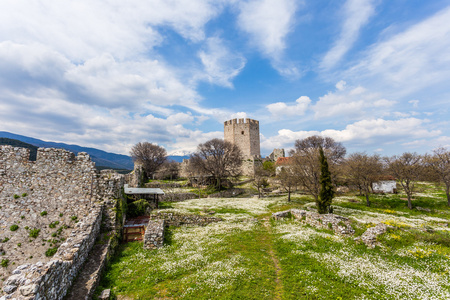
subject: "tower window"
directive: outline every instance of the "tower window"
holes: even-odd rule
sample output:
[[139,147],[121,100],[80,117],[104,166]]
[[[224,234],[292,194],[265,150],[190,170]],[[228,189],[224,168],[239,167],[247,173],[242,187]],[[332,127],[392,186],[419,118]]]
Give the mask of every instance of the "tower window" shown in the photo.
[[244,135],[244,131],[241,131],[241,134]]

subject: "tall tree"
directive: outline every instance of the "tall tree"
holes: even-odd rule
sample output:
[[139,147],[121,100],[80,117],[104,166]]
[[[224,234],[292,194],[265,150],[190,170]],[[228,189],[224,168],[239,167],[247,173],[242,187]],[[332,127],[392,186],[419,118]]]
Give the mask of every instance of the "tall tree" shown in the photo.
[[423,157],[416,153],[404,153],[400,156],[395,156],[389,157],[385,159],[388,165],[388,169],[390,172],[400,183],[407,196],[408,206],[409,209],[412,209],[412,196],[414,192],[415,183],[420,177],[423,170]]
[[319,156],[319,149],[322,148],[328,159],[329,168],[332,176],[332,180],[336,179],[338,167],[343,161],[346,151],[345,147],[341,143],[335,142],[332,138],[316,136],[312,136],[305,139],[295,141],[295,149],[291,151],[292,161],[292,170],[297,176],[299,186],[308,193],[313,196],[316,202],[319,201],[321,164],[318,158]]
[[151,175],[161,167],[167,158],[167,154],[166,150],[162,147],[158,145],[147,142],[140,142],[135,145],[131,148],[130,154],[134,162],[141,164],[146,174],[147,178],[151,178]]
[[441,147],[434,150],[432,156],[427,156],[427,164],[430,168],[433,173],[434,173],[438,180],[444,183],[446,187],[446,194],[449,207],[450,205],[450,151],[445,148]]
[[317,206],[319,214],[324,214],[331,211],[331,205],[334,194],[333,186],[331,178],[331,174],[329,170],[327,159],[324,154],[323,148],[319,148],[319,158],[321,167],[320,182],[320,189],[318,201],[316,201]]
[[365,153],[353,153],[346,159],[344,168],[345,172],[345,175],[350,183],[359,187],[363,191],[366,198],[366,205],[370,206],[369,196],[373,182],[377,180],[382,173],[383,166],[379,155],[369,155]]
[[239,148],[230,142],[219,139],[212,139],[198,146],[197,152],[191,155],[190,162],[191,165],[200,172],[208,174],[214,178],[218,189],[221,189],[223,179],[240,175],[243,156]]

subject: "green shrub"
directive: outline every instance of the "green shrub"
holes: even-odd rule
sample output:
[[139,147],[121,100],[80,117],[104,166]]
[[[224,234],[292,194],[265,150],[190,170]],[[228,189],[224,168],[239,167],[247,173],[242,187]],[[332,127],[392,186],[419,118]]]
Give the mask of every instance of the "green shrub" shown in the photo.
[[77,216],[72,216],[71,219],[72,221],[76,221],[77,220]]
[[50,248],[46,250],[45,254],[47,257],[51,257],[52,256],[56,253],[58,248],[56,247],[52,247],[54,248]]
[[33,238],[37,238],[38,234],[39,236],[40,230],[41,229],[33,228],[35,229],[30,229],[29,232],[29,236]]
[[3,242],[1,243],[5,243],[9,241],[9,238],[7,237],[1,241]]
[[13,198],[16,199],[20,198],[20,196],[16,194],[15,195],[14,193]]
[[26,217],[23,215],[22,214],[21,219],[24,219]]
[[22,197],[26,197],[28,194],[27,193],[23,193],[22,196]]
[[56,224],[57,225],[61,222],[57,221],[55,221],[49,224],[49,228],[56,228]]
[[19,227],[18,225],[14,224],[10,226],[10,230],[12,231],[16,231]]
[[2,259],[1,264],[2,267],[6,268],[9,264],[9,260],[7,259]]
[[60,212],[59,217],[63,217],[63,213],[61,213]]
[[47,215],[47,211],[43,211],[39,214],[42,216],[43,216]]
[[141,199],[139,200],[138,200],[128,204],[127,211],[127,217],[135,217],[144,215],[146,212],[148,207],[150,206],[146,199]]
[[22,247],[20,246],[23,244],[19,243],[17,245],[18,247]]

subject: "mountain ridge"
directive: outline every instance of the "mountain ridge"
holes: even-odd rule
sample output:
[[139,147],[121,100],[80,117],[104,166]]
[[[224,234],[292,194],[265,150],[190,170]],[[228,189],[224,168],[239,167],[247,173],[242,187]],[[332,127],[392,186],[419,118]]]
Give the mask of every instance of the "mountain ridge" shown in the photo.
[[[30,144],[37,147],[56,148],[60,148],[68,150],[76,154],[79,152],[85,152],[90,155],[92,160],[100,167],[107,167],[117,169],[126,169],[131,170],[135,167],[131,157],[126,155],[107,152],[102,150],[90,147],[85,147],[77,145],[46,141],[26,136],[16,134],[4,131],[0,131],[0,138],[6,138],[18,140],[22,142]],[[188,158],[188,156],[168,156],[168,159],[180,162],[185,158]]]

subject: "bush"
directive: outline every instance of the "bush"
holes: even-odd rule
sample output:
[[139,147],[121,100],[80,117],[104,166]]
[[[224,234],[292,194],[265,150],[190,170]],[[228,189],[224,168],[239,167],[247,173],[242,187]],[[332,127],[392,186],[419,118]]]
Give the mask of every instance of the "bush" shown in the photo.
[[47,211],[43,211],[39,214],[42,216],[43,216],[47,215]]
[[10,226],[10,230],[12,231],[16,231],[19,227],[18,225],[14,224]]
[[15,195],[14,193],[13,198],[16,199],[20,198],[20,196],[16,194]]
[[76,221],[77,220],[77,216],[72,216],[71,219],[72,221]]
[[57,221],[54,221],[56,222],[53,222],[49,224],[49,228],[56,228],[56,224],[57,225],[61,222]]
[[6,268],[9,264],[9,260],[7,259],[2,259],[1,264],[2,267]]
[[22,196],[22,197],[26,197],[28,194],[27,193],[23,193]]
[[135,217],[145,215],[146,212],[150,205],[149,204],[145,199],[140,199],[140,200],[129,203],[127,209],[127,216],[131,217]]
[[58,248],[56,247],[52,247],[54,248],[50,248],[46,250],[45,254],[47,257],[51,257],[52,256],[56,253]]
[[38,234],[39,236],[40,230],[41,229],[33,228],[35,229],[30,229],[29,232],[29,237],[36,238],[37,238]]

